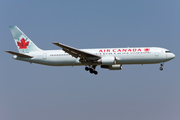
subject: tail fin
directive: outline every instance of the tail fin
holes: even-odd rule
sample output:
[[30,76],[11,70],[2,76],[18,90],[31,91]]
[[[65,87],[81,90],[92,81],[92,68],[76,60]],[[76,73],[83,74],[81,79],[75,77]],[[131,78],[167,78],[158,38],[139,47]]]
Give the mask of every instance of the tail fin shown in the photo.
[[38,48],[25,34],[16,26],[9,26],[10,29],[14,39],[17,47],[19,51],[19,53],[27,53],[35,51],[39,51],[42,50]]

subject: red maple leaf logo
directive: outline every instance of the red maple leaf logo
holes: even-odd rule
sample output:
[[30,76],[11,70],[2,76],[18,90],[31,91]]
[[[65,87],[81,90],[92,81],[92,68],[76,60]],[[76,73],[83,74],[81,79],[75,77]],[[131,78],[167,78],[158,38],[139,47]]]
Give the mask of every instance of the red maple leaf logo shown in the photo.
[[29,41],[25,42],[27,41],[23,38],[19,41],[21,42],[17,41],[17,45],[19,46],[19,49],[27,49],[28,44],[29,46]]
[[144,51],[146,52],[150,51],[150,48],[145,48]]

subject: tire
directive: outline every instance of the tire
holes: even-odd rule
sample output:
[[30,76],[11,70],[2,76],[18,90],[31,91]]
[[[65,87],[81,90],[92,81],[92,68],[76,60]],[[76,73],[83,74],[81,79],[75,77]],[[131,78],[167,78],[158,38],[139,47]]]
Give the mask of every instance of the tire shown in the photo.
[[88,71],[90,69],[87,67],[85,67],[85,70]]
[[163,68],[162,67],[159,68],[162,72]]
[[94,71],[91,67],[90,70],[89,70],[91,74],[95,72]]
[[94,74],[97,75],[99,73],[96,71],[94,71]]

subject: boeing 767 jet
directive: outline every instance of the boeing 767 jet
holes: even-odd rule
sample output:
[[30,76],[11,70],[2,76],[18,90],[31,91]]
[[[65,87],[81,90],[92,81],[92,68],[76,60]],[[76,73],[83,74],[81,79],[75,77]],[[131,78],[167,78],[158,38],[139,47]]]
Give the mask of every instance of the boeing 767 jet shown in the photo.
[[19,51],[20,52],[7,51],[5,51],[11,54],[12,54],[14,59],[23,61],[45,65],[54,66],[85,66],[85,70],[95,74],[96,75],[99,73],[95,70],[98,65],[102,68],[108,69],[111,70],[120,70],[122,69],[122,65],[129,64],[153,64],[160,63],[160,68],[159,68],[162,72],[164,62],[166,62],[174,58],[176,56],[167,49],[162,48],[158,47],[144,47],[122,48],[108,48],[86,49],[79,49],[69,46],[65,45],[61,43],[54,42],[52,43],[58,46],[63,49],[61,50],[43,50],[37,47],[17,26],[9,26],[10,29],[16,45]]

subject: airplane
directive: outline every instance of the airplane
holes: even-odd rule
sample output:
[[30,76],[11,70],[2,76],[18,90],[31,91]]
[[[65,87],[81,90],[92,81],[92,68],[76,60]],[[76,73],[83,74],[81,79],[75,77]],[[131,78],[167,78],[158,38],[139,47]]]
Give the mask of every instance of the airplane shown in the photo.
[[164,62],[166,62],[174,58],[175,58],[175,54],[172,53],[167,49],[162,48],[158,47],[136,47],[128,48],[130,47],[124,48],[108,48],[86,49],[78,49],[61,43],[55,42],[52,43],[57,46],[63,49],[61,50],[43,50],[37,47],[17,26],[9,26],[11,32],[14,39],[19,52],[7,51],[5,51],[11,54],[12,54],[14,59],[17,60],[40,64],[44,65],[55,66],[85,66],[85,70],[91,72],[89,73],[97,75],[99,73],[95,70],[98,65],[105,69],[114,70],[120,70],[122,69],[122,65],[131,64],[153,64],[160,63],[160,68],[159,68],[162,72],[163,68]]

